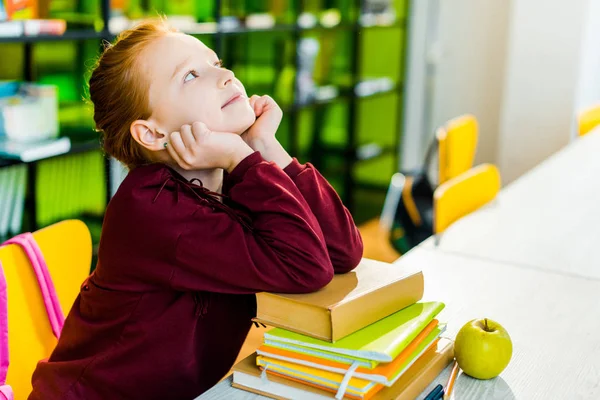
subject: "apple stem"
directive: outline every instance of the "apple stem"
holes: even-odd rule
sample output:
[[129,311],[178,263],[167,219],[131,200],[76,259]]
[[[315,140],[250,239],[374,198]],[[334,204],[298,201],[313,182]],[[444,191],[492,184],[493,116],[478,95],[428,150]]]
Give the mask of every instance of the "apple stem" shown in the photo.
[[485,329],[488,333],[489,331],[487,318],[484,319],[485,325]]

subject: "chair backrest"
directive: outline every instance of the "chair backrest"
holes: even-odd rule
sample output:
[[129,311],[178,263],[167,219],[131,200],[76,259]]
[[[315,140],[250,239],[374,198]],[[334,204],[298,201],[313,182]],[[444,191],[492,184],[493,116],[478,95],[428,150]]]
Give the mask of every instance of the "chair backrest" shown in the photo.
[[[11,385],[15,394],[15,399],[26,399],[31,391],[31,376],[39,360],[49,357],[57,342],[51,327],[37,279],[33,270],[21,247],[11,244],[0,248],[0,257],[7,284],[9,345],[10,365],[8,370],[7,383]],[[81,284],[89,274],[91,264],[92,248],[90,232],[84,223],[77,220],[67,220],[32,233],[43,254],[53,281],[60,304],[65,314],[67,314],[79,292]]]
[[438,184],[442,184],[448,180],[453,178],[470,169],[473,165],[478,139],[478,123],[476,118],[472,115],[464,115],[448,121],[445,126],[436,132],[436,138],[438,142]]
[[583,136],[600,124],[600,104],[584,110],[578,115],[578,132],[579,136]]
[[441,234],[447,227],[460,218],[474,211],[495,198],[501,187],[501,181],[498,168],[491,164],[482,164],[452,179],[447,181],[436,189],[434,193],[434,234]]

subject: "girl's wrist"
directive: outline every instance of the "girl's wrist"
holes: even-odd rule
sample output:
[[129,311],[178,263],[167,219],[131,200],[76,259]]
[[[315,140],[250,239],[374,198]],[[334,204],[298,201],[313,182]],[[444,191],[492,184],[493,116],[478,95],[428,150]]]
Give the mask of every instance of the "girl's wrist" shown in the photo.
[[292,162],[292,158],[283,147],[275,137],[271,137],[263,139],[256,139],[250,144],[253,149],[260,152],[262,157],[267,161],[273,162],[283,169],[287,166]]
[[231,154],[229,158],[229,163],[223,168],[229,173],[231,173],[239,163],[251,154],[254,153],[254,150],[244,142],[240,141],[241,143],[233,148]]

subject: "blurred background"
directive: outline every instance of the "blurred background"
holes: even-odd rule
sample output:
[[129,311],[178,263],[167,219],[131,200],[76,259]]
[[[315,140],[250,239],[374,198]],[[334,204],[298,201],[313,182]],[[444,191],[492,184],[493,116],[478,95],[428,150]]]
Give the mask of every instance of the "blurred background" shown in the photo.
[[104,40],[112,41],[118,33],[143,18],[165,14],[173,26],[204,41],[244,83],[249,94],[271,94],[285,113],[277,137],[293,156],[316,165],[337,190],[365,234],[379,245],[389,242],[389,231],[381,228],[380,218],[393,173],[423,168],[427,150],[436,142],[435,131],[456,117],[467,114],[476,117],[478,136],[474,163],[494,163],[498,168],[506,185],[564,146],[577,134],[577,113],[600,100],[600,2],[591,0],[489,0],[100,0],[0,0],[0,240],[24,231],[31,231],[71,217],[85,220],[97,246],[105,206],[127,172],[116,162],[105,158],[100,149],[98,136],[93,130],[92,108],[85,102],[87,79]]

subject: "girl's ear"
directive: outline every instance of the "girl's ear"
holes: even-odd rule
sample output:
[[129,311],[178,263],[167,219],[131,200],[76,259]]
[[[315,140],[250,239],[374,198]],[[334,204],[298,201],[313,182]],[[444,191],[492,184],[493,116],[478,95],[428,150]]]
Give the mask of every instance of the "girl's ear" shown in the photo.
[[164,143],[166,143],[167,139],[166,135],[158,130],[152,122],[144,120],[135,120],[130,126],[130,132],[135,141],[145,148],[151,151],[157,151],[164,150]]

